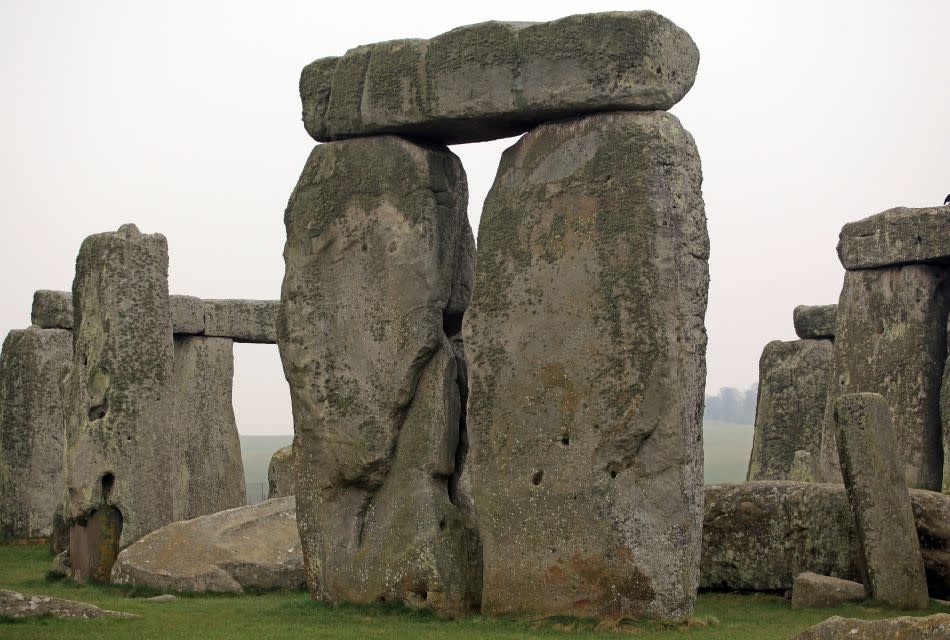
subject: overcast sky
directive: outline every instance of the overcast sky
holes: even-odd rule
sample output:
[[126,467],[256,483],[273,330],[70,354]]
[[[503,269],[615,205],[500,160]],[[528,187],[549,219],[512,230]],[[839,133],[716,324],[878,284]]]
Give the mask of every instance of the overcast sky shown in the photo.
[[[940,1],[866,2],[562,2],[277,2],[0,1],[0,239],[0,332],[28,325],[32,292],[39,288],[70,289],[76,253],[83,237],[134,221],[143,232],[162,232],[170,242],[170,291],[206,297],[278,298],[283,271],[284,207],[313,143],[302,128],[297,87],[300,69],[315,58],[342,54],[353,45],[404,37],[430,37],[460,25],[493,19],[537,22],[592,11],[656,9],[687,30],[699,45],[701,60],[695,88],[672,110],[695,136],[704,165],[704,193],[712,251],[709,307],[708,390],[754,383],[759,353],[769,339],[794,339],[791,317],[794,305],[836,303],[843,273],[834,251],[841,224],[896,206],[938,206],[950,190],[950,3]],[[236,346],[235,406],[242,434],[292,432],[289,399],[275,346]],[[505,141],[453,147],[469,173],[471,221],[475,227]]]

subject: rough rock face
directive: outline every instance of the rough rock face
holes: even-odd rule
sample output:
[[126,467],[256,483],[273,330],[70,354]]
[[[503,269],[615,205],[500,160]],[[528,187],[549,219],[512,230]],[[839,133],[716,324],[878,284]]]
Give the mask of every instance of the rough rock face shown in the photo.
[[489,22],[458,28],[429,40],[412,39],[391,41],[353,48],[342,57],[320,59],[304,68],[300,83],[304,125],[318,142],[369,134],[396,133],[432,139],[447,144],[488,140],[522,133],[543,122],[600,111],[668,109],[685,95],[694,82],[700,53],[689,35],[664,17],[649,11],[577,15],[546,23]]
[[513,611],[601,616],[648,616],[671,619],[690,616],[695,599],[702,513],[702,454],[701,421],[705,368],[708,239],[702,199],[700,162],[692,139],[675,117],[663,112],[625,113],[620,112],[539,126],[505,152],[481,219],[475,293],[465,332],[472,363],[469,414],[470,449],[462,484],[470,489],[485,553],[482,611],[493,614]]
[[91,604],[52,597],[21,593],[0,588],[0,616],[6,616],[12,618],[22,618],[44,616],[59,618],[80,618],[87,619],[103,617],[136,618],[134,614],[101,609]]
[[950,493],[950,365],[950,321],[948,321],[947,334],[947,359],[944,363],[942,382],[939,401],[939,411],[942,427],[943,469],[941,490],[945,493]]
[[842,265],[847,269],[862,269],[892,265],[923,262],[950,264],[950,208],[942,206],[929,208],[894,208],[864,219],[844,225],[839,237],[838,254]]
[[63,501],[63,407],[60,383],[72,359],[72,336],[67,330],[31,328],[11,331],[4,341],[0,358],[0,537],[26,538],[48,536],[52,533],[52,520],[56,507]]
[[121,552],[112,571],[112,581],[117,584],[137,584],[157,589],[185,592],[242,592],[246,589],[299,589],[305,586],[303,560],[297,530],[294,497],[287,497],[229,510],[171,524],[151,533]]
[[809,459],[817,459],[819,453],[826,395],[833,364],[833,343],[829,340],[801,340],[790,342],[774,341],[766,344],[759,362],[759,384],[753,444],[747,476],[747,480],[774,480],[789,479],[794,472],[802,479],[811,479],[815,474],[802,468],[795,470],[796,454],[801,462],[805,460],[801,452],[809,453]]
[[852,638],[864,640],[940,640],[950,637],[950,614],[938,613],[930,616],[918,617],[909,616],[877,620],[850,619],[834,616],[796,636],[793,640],[839,640],[843,638]]
[[276,451],[272,457],[268,469],[268,482],[269,488],[268,499],[290,496],[295,494],[295,480],[293,464],[293,455],[292,446],[286,446]]
[[194,336],[176,336],[174,345],[174,371],[176,390],[175,428],[180,435],[180,459],[184,469],[178,476],[176,515],[179,520],[246,505],[245,480],[238,433],[232,405],[233,345],[231,339]]
[[32,305],[31,318],[32,324],[43,328],[73,329],[73,306],[71,293],[48,290],[37,290],[34,294]]
[[467,611],[479,602],[480,576],[476,540],[460,509],[455,474],[465,451],[460,449],[464,361],[458,334],[471,289],[474,243],[466,214],[467,187],[460,162],[446,147],[425,147],[393,136],[352,139],[315,147],[286,209],[285,273],[278,324],[278,343],[294,411],[298,517],[310,591],[325,601],[399,601],[452,614]]
[[799,608],[822,607],[833,607],[850,602],[860,602],[867,597],[864,585],[860,583],[842,579],[805,572],[796,577],[793,585],[791,605],[793,609]]
[[[844,485],[778,481],[764,481],[707,486],[706,490],[701,588],[720,590],[783,591],[792,588],[795,577],[806,571],[860,582],[858,542]],[[950,496],[925,490],[910,490],[910,497],[931,597],[942,598],[950,597]]]
[[204,300],[205,318],[205,335],[231,338],[236,342],[265,343],[276,343],[276,324],[279,302],[270,300]]
[[165,236],[141,234],[133,225],[124,225],[118,231],[90,236],[83,243],[78,256],[73,292],[76,322],[73,363],[64,387],[66,426],[66,483],[69,495],[65,519],[79,527],[96,510],[109,504],[121,512],[121,547],[176,519],[175,503],[178,437],[171,425],[175,409],[174,353],[167,283],[168,254]]
[[177,334],[199,335],[205,333],[205,312],[204,301],[199,298],[191,296],[170,295],[170,308],[172,317],[173,333]]
[[841,468],[854,519],[856,532],[861,551],[863,580],[875,600],[899,608],[926,608],[928,603],[927,585],[909,497],[901,466],[896,457],[897,446],[891,423],[890,412],[883,395],[872,393],[843,394],[835,403],[834,415]]
[[793,312],[793,321],[796,333],[801,339],[834,339],[836,322],[837,308],[836,304],[817,306],[809,306],[801,305],[796,307]]
[[943,466],[939,397],[946,351],[946,328],[950,298],[946,291],[947,273],[943,267],[930,265],[907,266],[846,272],[839,302],[834,354],[835,374],[830,384],[823,423],[821,454],[822,474],[827,481],[841,481],[834,433],[833,404],[838,395],[849,393],[874,392],[884,396],[891,410],[900,458],[903,464],[907,486],[940,491]]

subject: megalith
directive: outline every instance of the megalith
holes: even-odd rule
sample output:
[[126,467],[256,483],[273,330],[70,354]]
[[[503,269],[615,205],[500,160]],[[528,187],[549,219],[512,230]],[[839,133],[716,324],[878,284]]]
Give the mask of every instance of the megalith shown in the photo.
[[705,374],[708,239],[702,198],[700,161],[692,139],[675,117],[664,112],[613,112],[538,126],[505,151],[480,222],[476,281],[472,306],[466,317],[465,341],[471,360],[468,426],[469,451],[461,486],[471,495],[483,547],[483,613],[521,612],[609,617],[636,616],[676,619],[691,615],[698,584],[703,492],[701,421]]
[[278,347],[290,389],[294,417],[297,515],[309,590],[319,600],[364,602],[394,601],[433,608],[445,614],[460,614],[477,606],[480,583],[477,539],[460,508],[456,480],[464,411],[460,381],[464,367],[457,336],[470,295],[475,245],[466,215],[467,186],[460,162],[445,146],[427,146],[390,135],[333,142],[315,147],[286,208],[285,272],[277,324]]
[[759,382],[753,443],[746,480],[778,480],[791,479],[794,474],[799,479],[814,479],[815,472],[807,468],[810,461],[817,460],[820,450],[822,426],[828,383],[832,372],[833,344],[830,339],[805,339],[791,342],[773,341],[766,345],[759,362]]
[[897,207],[844,225],[840,234],[837,250],[842,265],[849,270],[874,268],[913,263],[950,264],[950,207],[917,208]]
[[66,330],[31,328],[11,331],[4,341],[0,358],[0,537],[27,538],[51,536],[53,532],[52,522],[57,506],[62,503],[64,490],[63,461],[63,406],[60,385],[72,359],[72,335]]
[[286,446],[276,451],[272,456],[268,468],[268,499],[291,496],[295,494],[294,460],[292,446]]
[[834,339],[837,316],[837,304],[829,305],[798,305],[793,312],[793,324],[798,337],[804,339]]
[[896,455],[897,444],[891,424],[890,410],[883,396],[875,393],[842,394],[834,404],[834,417],[842,473],[854,521],[862,562],[860,566],[868,590],[872,598],[887,605],[900,608],[926,608],[928,604],[928,590],[911,504],[902,466]]

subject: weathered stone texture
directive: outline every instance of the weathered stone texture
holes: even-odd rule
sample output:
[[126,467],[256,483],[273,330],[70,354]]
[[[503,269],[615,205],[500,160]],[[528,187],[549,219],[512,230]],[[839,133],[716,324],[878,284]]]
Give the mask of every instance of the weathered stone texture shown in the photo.
[[822,475],[826,481],[841,481],[834,430],[833,403],[840,394],[870,392],[883,394],[891,410],[900,459],[903,465],[906,483],[910,487],[940,490],[943,466],[939,397],[946,351],[946,328],[950,298],[947,294],[947,273],[943,267],[929,264],[846,272],[839,302],[834,354],[834,376],[829,386],[822,431],[821,460]]
[[186,592],[242,592],[246,589],[297,589],[305,586],[303,561],[297,529],[294,497],[288,497],[224,511],[181,522],[176,522],[151,533],[121,552],[112,570],[113,583],[143,585],[154,589]]
[[236,342],[265,343],[276,343],[276,324],[279,302],[270,300],[204,300],[205,314],[205,335],[231,338]]
[[63,465],[63,406],[60,385],[72,359],[72,336],[67,330],[31,328],[11,331],[4,341],[0,358],[0,537],[31,538],[51,535],[54,512],[63,499],[64,484]]
[[42,328],[57,329],[72,329],[74,324],[72,296],[71,292],[64,292],[48,290],[37,290],[34,294],[31,313],[31,323]]
[[938,613],[933,615],[920,617],[908,616],[876,620],[864,620],[834,616],[796,636],[792,640],[840,640],[844,638],[866,640],[943,640],[950,637],[950,614]]
[[204,301],[199,298],[191,296],[170,295],[170,307],[174,334],[201,335],[205,330],[205,318]]
[[[706,492],[702,563],[702,588],[732,591],[782,591],[792,588],[795,577],[806,571],[856,581],[862,581],[857,538],[844,485],[781,481],[762,481],[708,486]],[[942,598],[950,597],[950,495],[913,489],[909,492],[931,597]]]
[[475,294],[466,325],[466,344],[471,355],[470,447],[463,485],[470,488],[484,548],[483,612],[686,618],[692,613],[696,591],[702,517],[702,454],[701,421],[705,368],[708,239],[700,187],[700,162],[692,139],[675,117],[663,112],[605,114],[537,127],[505,152],[480,222]]
[[927,585],[908,492],[903,476],[903,470],[896,456],[897,446],[886,401],[880,394],[870,393],[845,394],[837,399],[834,410],[839,457],[861,551],[863,580],[875,600],[900,608],[926,608],[928,602]]
[[944,364],[939,403],[939,412],[941,421],[942,433],[943,463],[942,483],[941,490],[945,493],[950,493],[950,365],[950,330],[950,321],[948,321],[947,332],[947,344],[948,354]]
[[689,35],[664,17],[649,11],[577,15],[546,23],[518,23],[488,22],[459,28],[427,40],[411,39],[386,42],[353,48],[342,57],[320,59],[304,68],[300,82],[304,125],[318,142],[370,134],[397,133],[432,139],[447,144],[488,140],[522,133],[543,122],[600,111],[668,109],[685,95],[694,82],[700,53]]
[[950,264],[950,208],[942,206],[929,208],[912,208],[900,207],[891,209],[867,218],[844,225],[839,237],[838,254],[842,265],[847,269],[862,269],[912,263],[935,263]]
[[833,607],[850,602],[860,602],[867,597],[864,585],[857,582],[817,574],[809,572],[805,572],[796,577],[793,585],[791,605],[793,609],[802,608],[825,607]]
[[399,601],[454,614],[470,610],[478,601],[480,573],[474,535],[463,518],[454,489],[461,427],[460,353],[454,344],[471,288],[473,241],[466,214],[467,187],[460,162],[446,147],[425,147],[394,136],[347,140],[315,147],[286,209],[285,271],[278,326],[279,347],[294,411],[298,517],[309,587],[314,596],[330,601]]
[[295,486],[294,463],[292,446],[287,446],[278,450],[273,454],[268,469],[268,482],[269,488],[268,499],[290,496],[295,494]]
[[836,303],[831,305],[811,306],[801,305],[794,308],[793,315],[793,322],[796,333],[801,339],[833,339],[835,334],[837,307]]
[[4,589],[0,589],[0,617],[17,619],[35,617],[43,617],[73,619],[88,619],[104,617],[129,618],[138,617],[133,614],[101,609],[91,604],[58,598],[18,592]]
[[179,435],[181,472],[177,476],[177,500],[175,512],[178,519],[187,519],[246,504],[245,484],[239,437],[232,405],[233,345],[231,339],[196,336],[179,336],[175,338],[174,369],[176,390],[175,428]]
[[833,343],[829,340],[800,340],[791,342],[774,341],[766,344],[759,362],[759,383],[753,443],[747,475],[747,480],[773,480],[790,479],[793,472],[801,479],[811,479],[813,475],[801,467],[795,468],[796,454],[800,463],[805,461],[804,452],[816,460],[820,451],[822,425],[827,389],[832,374],[833,356]]

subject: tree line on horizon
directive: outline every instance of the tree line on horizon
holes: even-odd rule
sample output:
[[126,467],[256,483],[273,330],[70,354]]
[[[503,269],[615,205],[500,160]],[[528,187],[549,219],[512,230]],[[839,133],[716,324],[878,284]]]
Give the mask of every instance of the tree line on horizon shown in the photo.
[[758,384],[754,383],[744,390],[731,387],[722,387],[717,395],[705,395],[705,401],[704,420],[712,420],[744,425],[750,425],[754,424],[757,399]]

